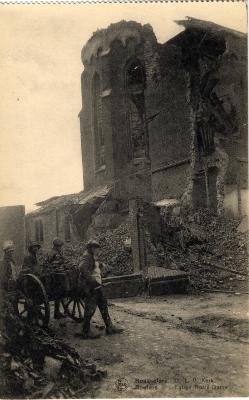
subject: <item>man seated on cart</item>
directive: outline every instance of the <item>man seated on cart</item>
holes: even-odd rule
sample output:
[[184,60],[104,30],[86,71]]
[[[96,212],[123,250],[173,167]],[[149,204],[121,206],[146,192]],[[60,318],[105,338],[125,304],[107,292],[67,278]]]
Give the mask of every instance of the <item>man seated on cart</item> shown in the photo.
[[99,261],[99,255],[100,245],[96,240],[92,240],[87,243],[87,248],[83,256],[82,261],[79,265],[80,275],[80,287],[84,296],[85,308],[82,333],[76,335],[86,339],[90,338],[93,339],[98,338],[100,335],[91,331],[90,326],[91,319],[96,311],[97,305],[99,309],[104,322],[106,326],[106,334],[110,335],[123,332],[123,329],[115,326],[112,322],[109,314],[107,300],[103,292],[102,287],[101,264]]
[[41,270],[41,266],[38,261],[37,254],[41,246],[38,242],[32,241],[34,242],[30,242],[28,246],[28,250],[29,254],[24,257],[24,259],[21,273],[29,273],[40,276]]

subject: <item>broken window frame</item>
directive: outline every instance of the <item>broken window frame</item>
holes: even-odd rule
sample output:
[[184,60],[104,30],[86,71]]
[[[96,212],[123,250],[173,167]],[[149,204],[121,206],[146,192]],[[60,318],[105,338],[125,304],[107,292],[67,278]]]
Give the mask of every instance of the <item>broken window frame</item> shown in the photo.
[[[135,57],[133,57],[128,60],[124,69],[124,85],[126,104],[126,113],[127,133],[129,138],[130,148],[130,159],[134,159],[146,156],[148,155],[147,130],[146,122],[145,107],[145,98],[144,93],[146,86],[146,82],[145,69],[142,61]],[[138,79],[131,82],[129,76],[129,72],[133,66],[137,66],[140,70],[140,76],[137,77]],[[139,145],[139,137],[135,134],[134,129],[140,120],[140,131],[142,132],[142,136],[140,141],[142,141],[141,145]]]
[[97,171],[101,169],[105,166],[106,162],[105,157],[105,139],[102,124],[102,108],[101,87],[101,83],[99,73],[95,72],[92,79],[92,122],[94,134],[94,141],[95,163],[95,167]]

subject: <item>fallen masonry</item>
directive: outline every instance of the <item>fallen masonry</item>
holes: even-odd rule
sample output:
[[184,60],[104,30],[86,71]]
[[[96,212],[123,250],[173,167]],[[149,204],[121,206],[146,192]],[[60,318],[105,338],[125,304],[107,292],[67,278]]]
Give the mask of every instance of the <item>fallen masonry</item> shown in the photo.
[[97,382],[106,376],[106,371],[97,369],[96,365],[88,360],[83,360],[75,349],[58,339],[52,331],[42,329],[37,326],[30,326],[22,322],[14,313],[9,303],[6,315],[6,327],[2,332],[0,338],[0,398],[73,398],[82,397],[82,393],[95,381]]
[[171,213],[163,215],[163,225],[164,229],[162,241],[157,247],[157,253],[159,261],[163,265],[167,264],[190,274],[190,278],[194,288],[198,291],[203,289],[208,290],[221,290],[235,292],[248,292],[248,221],[245,229],[241,230],[241,220],[238,218],[233,218],[225,216],[215,216],[210,211],[202,209],[192,213],[183,214],[179,216],[175,216]]

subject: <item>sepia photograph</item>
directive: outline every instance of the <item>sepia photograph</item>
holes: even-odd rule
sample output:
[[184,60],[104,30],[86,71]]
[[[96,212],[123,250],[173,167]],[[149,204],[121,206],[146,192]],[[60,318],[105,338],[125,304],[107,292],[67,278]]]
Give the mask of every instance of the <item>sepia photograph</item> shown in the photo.
[[160,398],[249,397],[248,172],[247,10],[245,2],[173,2],[142,3],[0,4],[0,399]]

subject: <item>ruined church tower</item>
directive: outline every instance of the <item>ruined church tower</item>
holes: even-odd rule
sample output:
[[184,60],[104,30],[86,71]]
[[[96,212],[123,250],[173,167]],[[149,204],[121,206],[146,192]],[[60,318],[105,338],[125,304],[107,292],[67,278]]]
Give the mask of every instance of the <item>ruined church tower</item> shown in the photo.
[[81,79],[82,95],[82,109],[79,115],[80,119],[84,181],[84,188],[87,190],[107,184],[113,184],[115,197],[128,199],[142,197],[147,200],[151,201],[151,172],[146,104],[147,95],[151,81],[155,79],[158,69],[156,57],[157,41],[152,29],[149,25],[144,25],[134,22],[122,21],[111,25],[107,29],[99,30],[93,34],[82,50],[82,60],[84,67]]

